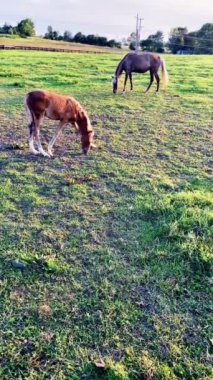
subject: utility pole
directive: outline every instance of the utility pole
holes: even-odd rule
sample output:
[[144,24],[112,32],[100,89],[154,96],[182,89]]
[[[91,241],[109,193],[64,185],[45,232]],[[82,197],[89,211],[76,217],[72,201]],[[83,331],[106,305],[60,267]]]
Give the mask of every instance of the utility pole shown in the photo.
[[141,36],[142,22],[143,19],[141,17],[139,20],[139,43],[140,45]]
[[139,38],[139,17],[137,13],[136,20],[136,48],[135,48],[137,52],[138,50],[139,42],[138,44]]
[[138,17],[140,16],[137,14],[136,19],[136,51],[138,51],[140,43],[141,33],[142,21],[143,19]]

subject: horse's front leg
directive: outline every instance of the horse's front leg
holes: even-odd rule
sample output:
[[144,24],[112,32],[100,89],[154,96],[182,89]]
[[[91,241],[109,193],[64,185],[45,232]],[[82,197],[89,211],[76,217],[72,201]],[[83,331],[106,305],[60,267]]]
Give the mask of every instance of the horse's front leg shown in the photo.
[[125,89],[126,91],[126,85],[128,77],[128,73],[126,71],[125,75],[124,86],[122,93],[122,94],[124,97],[126,93]]
[[75,129],[76,134],[79,134],[79,127],[77,123],[75,122],[72,123]]
[[50,141],[48,145],[48,152],[51,157],[53,155],[52,151],[53,145],[54,145],[56,140],[60,134],[62,130],[66,123],[65,121],[60,121],[60,123],[56,130],[55,134],[54,135]]
[[129,74],[130,82],[130,87],[131,85],[130,90],[133,91],[133,84],[132,77],[132,73]]

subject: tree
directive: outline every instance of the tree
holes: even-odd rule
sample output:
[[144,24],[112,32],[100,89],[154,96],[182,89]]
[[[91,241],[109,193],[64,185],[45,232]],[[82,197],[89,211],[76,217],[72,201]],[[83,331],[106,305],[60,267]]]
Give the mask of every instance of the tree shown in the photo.
[[49,25],[47,29],[47,31],[44,36],[45,39],[56,40],[63,40],[63,36],[61,36],[59,32],[55,30],[54,31],[51,25]]
[[131,41],[129,45],[129,49],[134,51],[135,49],[136,51],[136,41]]
[[200,30],[188,33],[186,37],[187,44],[190,46],[194,54],[213,54],[213,23],[207,23],[202,26]]
[[116,42],[116,43],[115,47],[119,49],[123,48],[122,47],[122,46],[121,42]]
[[72,35],[70,31],[66,30],[63,35],[63,39],[64,41],[68,41],[68,42],[72,41]]
[[157,31],[156,34],[152,35],[149,36],[146,40],[142,40],[141,42],[141,46],[142,50],[157,52],[161,53],[164,52],[164,37],[162,32],[161,31]]
[[186,27],[176,27],[171,30],[169,36],[168,46],[172,53],[175,54],[180,50],[187,50],[188,48],[186,36],[187,36],[188,31]]
[[103,46],[107,46],[107,44],[108,42],[106,37],[99,36],[97,37],[98,45]]
[[47,31],[44,36],[45,39],[53,39],[53,29],[51,25],[50,24],[47,28]]
[[128,44],[129,43],[134,42],[136,42],[136,33],[134,32],[133,31],[127,39]]
[[213,23],[205,23],[199,30],[188,33],[187,28],[183,28],[179,27],[177,28],[173,28],[170,33],[169,41],[168,42],[168,46],[172,53],[176,53],[180,50],[190,52],[194,54],[213,54]]
[[205,23],[197,33],[199,35],[197,36],[204,37],[209,39],[213,39],[213,23],[207,23],[206,24]]
[[1,27],[0,28],[0,34],[17,34],[16,27],[13,27],[13,26],[6,23]]
[[60,33],[57,31],[53,31],[53,37],[52,35],[53,38],[51,39],[55,40],[59,40],[60,38]]
[[112,39],[108,41],[108,46],[113,48],[114,47],[118,47],[118,44],[120,48],[121,44],[120,44],[113,39]]
[[86,40],[86,36],[80,32],[76,33],[76,34],[73,39],[74,42],[81,43],[87,43],[85,42]]
[[93,45],[98,45],[98,37],[92,34],[88,35],[87,35],[86,39],[86,43]]
[[33,21],[31,19],[27,18],[28,19],[21,20],[18,24],[16,30],[17,28],[17,33],[22,37],[30,37],[35,35],[35,27]]
[[129,49],[132,50],[136,50],[136,33],[134,32],[133,31],[127,39],[128,44],[129,42]]

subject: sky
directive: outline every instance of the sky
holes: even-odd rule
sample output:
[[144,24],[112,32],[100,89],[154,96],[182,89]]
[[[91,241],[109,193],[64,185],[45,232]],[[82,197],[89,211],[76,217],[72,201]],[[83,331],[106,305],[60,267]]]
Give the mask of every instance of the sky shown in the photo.
[[62,33],[66,30],[70,30],[74,34],[80,31],[85,34],[97,34],[119,40],[124,37],[128,37],[131,32],[135,31],[136,18],[137,12],[142,19],[142,24],[141,39],[146,38],[149,34],[153,34],[158,30],[163,30],[166,39],[171,28],[177,26],[188,27],[189,31],[198,30],[205,22],[213,22],[213,0],[126,0],[27,0],[0,0],[0,26],[6,22],[15,26],[21,20],[25,18],[31,18],[35,24],[37,34],[45,34],[48,25],[52,25],[54,29]]

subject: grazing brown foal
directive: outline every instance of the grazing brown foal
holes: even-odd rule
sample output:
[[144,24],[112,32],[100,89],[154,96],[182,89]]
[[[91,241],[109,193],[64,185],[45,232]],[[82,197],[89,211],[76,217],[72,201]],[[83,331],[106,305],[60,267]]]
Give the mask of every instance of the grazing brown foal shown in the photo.
[[[49,157],[52,156],[52,149],[55,142],[65,125],[69,123],[74,125],[81,135],[81,141],[83,153],[87,154],[91,148],[96,146],[92,144],[94,133],[88,115],[81,105],[72,97],[61,95],[44,90],[37,90],[30,92],[26,95],[25,102],[26,108],[30,117],[29,130],[30,134],[29,139],[29,146],[32,153],[36,154],[40,153],[45,156]],[[48,153],[43,150],[40,139],[40,125],[44,117],[45,116],[53,120],[59,120],[59,124],[53,137],[50,141],[48,147]],[[34,138],[37,145],[38,151],[34,146]]]

